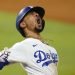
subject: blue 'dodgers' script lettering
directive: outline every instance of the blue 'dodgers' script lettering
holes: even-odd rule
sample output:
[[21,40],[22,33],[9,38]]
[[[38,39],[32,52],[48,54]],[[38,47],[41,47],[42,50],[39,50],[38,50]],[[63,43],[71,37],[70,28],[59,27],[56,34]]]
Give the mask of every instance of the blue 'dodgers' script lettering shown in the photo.
[[58,62],[58,58],[56,53],[50,53],[52,52],[48,53],[43,52],[45,51],[39,50],[34,53],[34,57],[36,58],[36,62],[39,63],[44,62],[42,64],[42,68],[43,66],[47,66],[52,63],[57,63]]

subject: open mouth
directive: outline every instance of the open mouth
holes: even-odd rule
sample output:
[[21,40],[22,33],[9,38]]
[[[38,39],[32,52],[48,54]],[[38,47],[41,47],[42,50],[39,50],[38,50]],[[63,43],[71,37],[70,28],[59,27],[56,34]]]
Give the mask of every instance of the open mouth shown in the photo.
[[39,18],[37,18],[37,22],[40,26],[42,24],[42,20]]

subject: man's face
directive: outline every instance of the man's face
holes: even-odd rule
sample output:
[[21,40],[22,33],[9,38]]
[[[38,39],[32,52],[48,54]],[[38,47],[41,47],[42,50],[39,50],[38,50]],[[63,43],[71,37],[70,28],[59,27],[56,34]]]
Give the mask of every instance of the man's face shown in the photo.
[[27,14],[27,17],[26,15],[23,21],[25,22],[27,28],[31,31],[37,32],[41,32],[43,27],[42,22],[42,20],[38,13],[34,12],[31,12]]

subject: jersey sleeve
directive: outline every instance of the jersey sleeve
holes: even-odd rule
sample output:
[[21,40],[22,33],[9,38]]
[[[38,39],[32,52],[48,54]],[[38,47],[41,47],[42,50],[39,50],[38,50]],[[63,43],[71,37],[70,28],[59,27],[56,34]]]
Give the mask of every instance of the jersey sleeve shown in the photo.
[[19,63],[17,62],[22,63],[26,63],[28,54],[28,49],[27,51],[28,44],[26,43],[18,43],[13,46],[14,47],[9,48],[9,52],[10,52],[8,59],[8,60],[10,63],[15,62]]
[[4,68],[2,67],[6,65],[7,65],[11,63],[26,63],[27,59],[26,55],[27,56],[26,48],[25,50],[26,45],[25,45],[18,43],[12,46],[12,47],[8,49],[9,48],[6,48],[0,52],[0,69]]

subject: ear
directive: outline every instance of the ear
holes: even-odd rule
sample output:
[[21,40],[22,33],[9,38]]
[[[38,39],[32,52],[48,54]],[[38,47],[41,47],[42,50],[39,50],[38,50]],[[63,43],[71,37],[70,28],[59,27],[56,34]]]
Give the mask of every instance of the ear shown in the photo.
[[22,28],[25,28],[26,26],[25,22],[23,20],[20,24],[21,29]]

